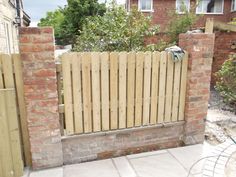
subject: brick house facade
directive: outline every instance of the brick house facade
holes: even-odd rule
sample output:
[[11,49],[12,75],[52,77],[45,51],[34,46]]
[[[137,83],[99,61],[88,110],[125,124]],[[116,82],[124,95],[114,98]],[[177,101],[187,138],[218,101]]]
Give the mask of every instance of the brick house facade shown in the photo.
[[30,17],[24,12],[23,7],[23,1],[21,0],[16,0],[18,1],[12,0],[0,0],[0,52],[5,53],[18,53],[19,49],[18,48],[18,26],[28,26],[30,22]]
[[[160,25],[161,32],[156,38],[152,38],[147,41],[154,43],[161,39],[168,40],[168,36],[165,32],[167,27],[168,27],[169,17],[170,12],[176,11],[180,11],[178,6],[181,2],[185,2],[186,6],[193,12],[197,14],[204,14],[199,19],[196,24],[197,27],[205,27],[205,23],[207,18],[214,18],[214,20],[219,21],[226,23],[230,21],[236,17],[236,0],[202,0],[201,8],[197,8],[196,4],[196,0],[126,0],[126,7],[128,10],[133,6],[137,7],[144,13],[153,17],[153,23]],[[219,70],[226,59],[228,59],[228,55],[233,52],[236,52],[231,46],[236,43],[236,32],[225,32],[215,31],[215,35],[216,37],[215,41],[213,62],[212,69],[212,75],[211,80],[212,86],[215,85],[216,81],[215,73]],[[212,2],[218,2],[214,5],[217,7],[211,9],[206,6]],[[145,2],[142,7],[141,6],[141,1]],[[147,8],[145,9],[151,8],[148,10],[142,10],[141,8]],[[208,10],[214,12],[207,12]]]
[[[204,0],[200,2],[207,2],[205,3],[199,4],[199,8],[196,7],[196,0],[184,0],[189,9],[197,14],[204,14],[204,16],[200,18],[196,25],[200,27],[205,26],[205,22],[206,18],[213,18],[218,21],[227,22],[231,21],[232,18],[236,17],[236,4],[235,0]],[[169,14],[177,9],[178,9],[179,5],[177,5],[183,2],[182,0],[126,0],[126,8],[129,9],[133,6],[135,6],[139,8],[139,10],[153,17],[153,23],[155,24],[159,24],[161,28],[163,32],[168,24]],[[213,9],[212,12],[206,12],[207,10],[207,6],[211,1],[216,1],[217,3]],[[180,13],[181,14],[180,10],[176,11]]]

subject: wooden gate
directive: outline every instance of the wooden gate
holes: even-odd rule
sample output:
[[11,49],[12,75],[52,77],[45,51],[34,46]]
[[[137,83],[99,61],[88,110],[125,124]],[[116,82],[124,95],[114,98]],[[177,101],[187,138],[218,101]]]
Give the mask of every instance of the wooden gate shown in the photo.
[[[19,55],[11,55],[0,54],[0,177],[18,177],[22,176],[23,172],[23,165],[24,167],[23,159],[25,159],[26,165],[30,165],[29,141],[27,125],[25,113],[26,113],[25,106],[23,88],[23,84],[21,63]],[[20,148],[22,144],[23,148]]]
[[119,53],[115,52],[109,53],[105,52],[101,53],[70,53],[62,55],[62,63],[58,68],[59,77],[64,82],[58,81],[64,86],[59,85],[59,91],[61,106],[61,113],[65,113],[65,128],[67,134],[77,134],[129,128],[145,126],[180,121],[184,121],[184,112],[187,72],[187,62],[188,57],[187,53],[182,61],[174,62],[170,54],[164,51],[162,52],[123,52]]

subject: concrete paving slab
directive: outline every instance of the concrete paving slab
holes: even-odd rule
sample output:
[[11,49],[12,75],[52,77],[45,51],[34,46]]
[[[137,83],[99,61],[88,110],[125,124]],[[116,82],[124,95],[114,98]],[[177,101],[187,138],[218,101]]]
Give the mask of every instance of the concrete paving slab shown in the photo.
[[128,160],[127,157],[121,157],[117,158],[113,158],[113,161],[120,175],[120,177],[135,177],[137,176],[134,170]]
[[30,177],[63,177],[63,168],[61,167],[62,168],[57,168],[45,170],[39,171],[34,171],[30,173]]
[[107,160],[103,160],[90,162],[73,165],[69,165],[64,167],[64,177],[119,177],[119,174],[114,165],[111,159]]
[[[198,145],[188,146],[179,148],[169,149],[168,150],[184,167],[188,172],[194,163],[195,163],[202,158],[207,156],[209,151],[210,146],[199,144]],[[197,163],[191,170],[191,174],[197,174],[202,172],[203,165],[205,161],[204,159]]]
[[30,170],[27,166],[24,170],[24,173],[22,177],[29,177],[30,173]]
[[163,153],[158,155],[153,156],[149,156],[141,158],[131,159],[130,160],[131,163],[137,173],[139,177],[174,177],[178,176],[179,177],[186,177],[187,175],[187,171],[181,165],[171,154],[167,153]]
[[165,153],[168,153],[167,150],[157,150],[159,151],[146,152],[137,154],[127,155],[127,158],[131,159],[144,157],[149,156],[157,155]]

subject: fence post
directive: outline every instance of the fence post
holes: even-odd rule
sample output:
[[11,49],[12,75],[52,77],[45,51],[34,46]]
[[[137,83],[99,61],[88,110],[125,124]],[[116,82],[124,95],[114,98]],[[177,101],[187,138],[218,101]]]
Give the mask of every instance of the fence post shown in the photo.
[[28,127],[32,157],[32,165],[33,169],[39,169],[59,166],[63,164],[62,151],[62,147],[60,129],[58,106],[57,84],[56,73],[56,67],[54,59],[54,36],[52,28],[20,28],[19,33],[20,50],[23,67],[23,75],[25,98],[26,103]]
[[189,53],[189,57],[187,77],[187,85],[185,109],[185,122],[186,120],[185,129],[184,140],[185,144],[191,144],[202,143],[204,139],[204,135],[205,125],[204,121],[207,115],[209,95],[210,95],[210,86],[212,63],[214,49],[214,45],[215,35],[207,33],[194,34],[181,34],[179,37],[179,46],[181,47]]

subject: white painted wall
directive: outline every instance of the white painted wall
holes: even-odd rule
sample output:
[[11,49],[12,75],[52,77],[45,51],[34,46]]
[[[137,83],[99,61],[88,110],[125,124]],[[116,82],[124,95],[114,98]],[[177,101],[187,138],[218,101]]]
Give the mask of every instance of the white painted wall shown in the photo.
[[16,15],[16,11],[14,7],[13,7],[9,4],[9,0],[0,0],[0,52],[5,53],[17,53],[19,52],[18,45],[18,35],[17,28],[13,23],[13,22],[15,19]]

